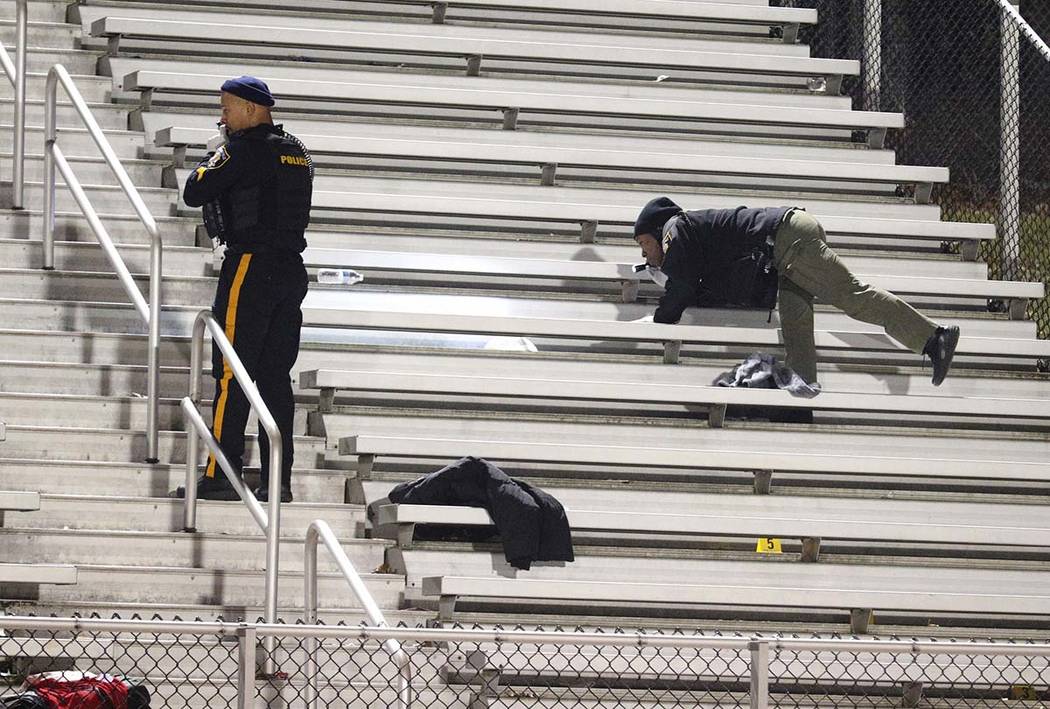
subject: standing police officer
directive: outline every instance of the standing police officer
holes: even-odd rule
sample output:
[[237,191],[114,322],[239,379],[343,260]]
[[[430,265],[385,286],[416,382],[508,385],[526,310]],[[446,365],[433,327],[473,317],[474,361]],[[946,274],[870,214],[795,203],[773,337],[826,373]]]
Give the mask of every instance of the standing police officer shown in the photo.
[[[228,142],[200,163],[187,180],[183,199],[188,206],[203,206],[206,226],[211,236],[225,243],[226,250],[212,311],[258,389],[281,431],[283,450],[281,481],[281,501],[291,502],[292,433],[294,405],[290,371],[298,355],[302,317],[300,306],[307,291],[308,278],[301,255],[306,246],[304,231],[308,225],[312,193],[313,166],[309,154],[300,141],[273,124],[270,109],[275,102],[266,83],[254,77],[244,76],[226,81],[221,88],[222,121]],[[250,404],[218,347],[213,346],[213,374],[217,381],[213,413],[213,432],[227,458],[240,471]],[[197,482],[198,496],[204,499],[239,499],[211,455],[205,473]],[[269,444],[261,425],[259,439],[262,467],[262,485],[254,493],[261,502],[268,499]]]

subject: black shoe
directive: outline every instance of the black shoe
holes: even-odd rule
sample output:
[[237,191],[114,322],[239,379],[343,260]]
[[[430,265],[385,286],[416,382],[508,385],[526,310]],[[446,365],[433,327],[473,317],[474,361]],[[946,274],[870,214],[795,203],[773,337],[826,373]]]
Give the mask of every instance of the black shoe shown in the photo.
[[[268,502],[268,486],[262,485],[254,490],[254,495],[259,502]],[[289,503],[293,501],[293,496],[290,487],[282,484],[281,489],[281,503]]]
[[943,327],[939,326],[924,346],[923,354],[930,356],[933,369],[932,384],[937,387],[943,382],[951,366],[960,335],[960,330],[958,326]]
[[[197,481],[197,499],[224,501],[236,501],[240,499],[237,493],[225,478],[201,476]],[[171,497],[180,498],[185,498],[185,490],[184,486],[180,486],[170,494]]]

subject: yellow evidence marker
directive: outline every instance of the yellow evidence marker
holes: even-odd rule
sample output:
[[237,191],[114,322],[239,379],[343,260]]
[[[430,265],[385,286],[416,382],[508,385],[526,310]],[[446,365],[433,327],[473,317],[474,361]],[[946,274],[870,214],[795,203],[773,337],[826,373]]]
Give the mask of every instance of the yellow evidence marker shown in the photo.
[[781,540],[778,538],[773,538],[759,538],[756,548],[756,553],[781,554],[782,550]]

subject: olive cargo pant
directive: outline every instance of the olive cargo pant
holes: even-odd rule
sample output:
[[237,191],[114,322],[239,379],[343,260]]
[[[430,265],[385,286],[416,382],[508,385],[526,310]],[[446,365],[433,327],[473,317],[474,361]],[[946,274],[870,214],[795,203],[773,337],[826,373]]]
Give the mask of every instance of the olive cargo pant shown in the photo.
[[816,219],[803,211],[794,211],[787,214],[777,232],[774,248],[774,261],[779,273],[779,311],[787,364],[810,384],[816,381],[816,350],[814,342],[814,320],[813,297],[836,307],[857,320],[882,326],[889,335],[916,353],[921,353],[928,339],[936,330],[937,325],[893,294],[863,283],[856,278],[827,245],[824,229]]

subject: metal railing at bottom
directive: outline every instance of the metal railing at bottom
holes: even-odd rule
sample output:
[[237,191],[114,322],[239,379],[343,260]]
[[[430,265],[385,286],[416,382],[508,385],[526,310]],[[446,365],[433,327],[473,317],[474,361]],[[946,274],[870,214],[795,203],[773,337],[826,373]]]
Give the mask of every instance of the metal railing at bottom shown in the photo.
[[[403,667],[390,664],[389,643],[396,642],[412,672],[412,704],[430,709],[499,706],[682,707],[711,706],[748,708],[816,706],[833,708],[938,706],[956,709],[1043,706],[1050,700],[1050,644],[1024,641],[806,639],[678,630],[650,633],[606,628],[604,632],[561,632],[491,629],[393,628],[0,616],[0,645],[9,663],[9,693],[18,692],[20,680],[53,664],[69,669],[119,677],[149,690],[152,708],[199,706],[304,706],[315,691],[325,707],[395,706],[402,694]],[[256,677],[260,641],[271,647],[264,658],[286,670],[279,676]],[[311,670],[319,673],[324,683],[311,689]]]
[[[45,230],[43,240],[43,270],[53,270],[55,261],[56,169],[62,176],[137,311],[148,324],[147,429],[147,462],[159,463],[158,449],[159,360],[162,275],[162,240],[155,220],[66,69],[57,63],[48,72],[45,93],[44,199],[43,204]],[[144,299],[113,241],[59,146],[57,130],[57,91],[59,84],[63,87],[77,113],[146,230],[150,240],[149,303]]]
[[[183,527],[186,532],[196,532],[197,479],[199,450],[197,440],[202,439],[219,467],[266,536],[266,552],[264,618],[269,623],[276,623],[277,613],[281,491],[280,487],[283,453],[282,437],[276,422],[224,331],[210,310],[202,310],[195,318],[192,334],[188,395],[181,400],[181,409],[192,427],[187,432],[187,439]],[[241,388],[267,436],[269,443],[268,507],[266,511],[240,478],[240,471],[234,468],[202,417],[199,407],[202,390],[203,347],[205,329],[210,334],[213,345],[218,347],[236,382]],[[274,668],[269,663],[263,671],[271,675]]]
[[[385,617],[327,523],[322,520],[314,520],[307,530],[304,554],[304,622],[308,625],[316,625],[318,618],[317,565],[317,548],[319,539],[332,555],[339,570],[364,610],[369,620],[374,626],[383,628],[388,627]],[[397,699],[393,706],[397,709],[407,709],[411,704],[411,664],[408,657],[397,640],[388,637],[383,643],[384,648],[398,669]],[[317,659],[318,645],[317,637],[307,637],[306,642],[306,706],[313,709],[319,705],[320,697]]]

